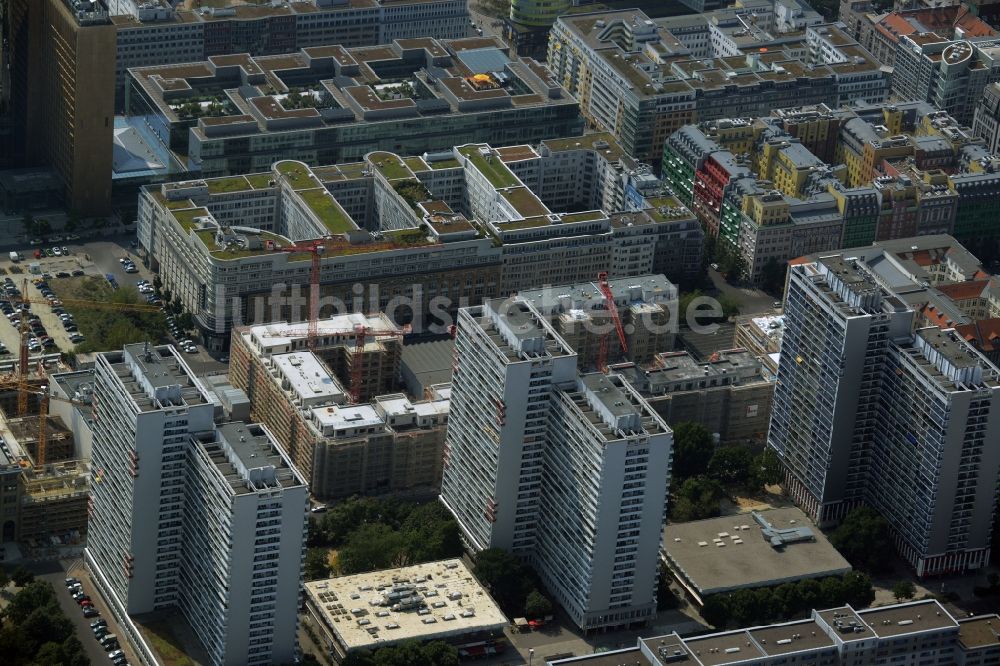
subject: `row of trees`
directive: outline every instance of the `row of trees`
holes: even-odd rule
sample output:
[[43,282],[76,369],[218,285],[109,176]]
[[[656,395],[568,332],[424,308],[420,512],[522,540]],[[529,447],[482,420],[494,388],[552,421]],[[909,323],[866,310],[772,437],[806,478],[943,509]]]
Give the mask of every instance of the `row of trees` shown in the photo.
[[706,598],[701,617],[718,629],[731,625],[743,627],[783,621],[806,616],[815,608],[828,608],[848,604],[858,608],[868,607],[875,598],[871,580],[867,574],[855,571],[839,576],[798,581],[774,587],[738,590],[731,593],[713,595]]
[[[32,579],[31,574],[24,571],[15,571],[12,577],[22,588],[12,596],[2,614],[3,623],[0,629],[0,653],[3,663],[12,666],[87,666],[91,663],[74,631],[73,624],[60,608],[55,591],[50,583]],[[0,579],[6,588],[7,577],[5,572]]]
[[829,534],[829,542],[856,568],[874,574],[886,573],[893,568],[894,557],[886,555],[894,552],[889,523],[873,509],[868,507],[859,507],[848,513],[838,527]]
[[673,494],[671,505],[671,520],[682,522],[718,516],[720,512],[719,502],[730,492],[757,492],[765,485],[778,483],[782,477],[782,468],[777,456],[768,448],[757,454],[744,445],[717,447],[710,432],[702,424],[687,422],[674,426],[674,455],[672,480]]
[[493,548],[481,551],[475,556],[473,572],[476,577],[490,592],[493,598],[508,617],[525,617],[529,619],[543,618],[553,612],[553,606],[550,600],[541,592],[542,586],[536,574],[531,568],[526,566],[515,556],[501,549]]
[[454,647],[442,641],[432,641],[424,644],[417,641],[408,641],[395,646],[384,647],[373,652],[366,650],[362,650],[348,654],[342,662],[342,666],[459,666],[459,657],[457,651]]
[[[332,573],[344,575],[461,556],[463,551],[459,527],[453,518],[441,504],[435,501],[420,504],[388,498],[359,497],[346,500],[333,506],[321,518],[312,520],[310,526],[309,549],[306,559],[306,576],[310,579],[324,578]],[[328,558],[330,549],[337,549],[336,568],[329,567]]]

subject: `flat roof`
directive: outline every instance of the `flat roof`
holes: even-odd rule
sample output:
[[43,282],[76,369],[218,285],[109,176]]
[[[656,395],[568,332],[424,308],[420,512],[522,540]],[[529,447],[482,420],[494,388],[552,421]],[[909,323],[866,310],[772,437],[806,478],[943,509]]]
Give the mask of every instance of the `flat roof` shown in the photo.
[[[460,558],[305,583],[306,596],[327,629],[346,651],[379,647],[410,639],[433,640],[480,632],[501,632],[509,622],[496,604]],[[407,610],[394,606],[402,599],[412,599],[413,606]]]
[[959,625],[959,643],[967,649],[975,649],[993,646],[1000,646],[1000,615],[992,614],[957,621]]
[[335,430],[352,430],[365,427],[383,426],[385,422],[373,406],[365,404],[317,407],[312,410],[313,419],[321,428],[331,428]]
[[808,650],[834,647],[835,643],[828,634],[824,632],[823,628],[812,619],[801,621],[746,630],[757,645],[770,656],[774,656]]
[[837,575],[851,571],[851,566],[801,510],[792,507],[756,512],[777,530],[804,528],[811,530],[811,539],[790,542],[777,549],[765,536],[762,528],[750,514],[744,514],[683,523],[668,524],[664,530],[663,551],[673,571],[700,596],[731,590],[772,585],[801,579]]
[[[356,326],[363,326],[371,332],[396,332],[402,337],[402,329],[396,327],[384,314],[368,315],[357,313],[348,313],[317,321],[317,334],[319,338],[333,339],[334,344],[354,343]],[[306,342],[309,323],[304,322],[286,323],[281,322],[254,326],[250,328],[250,334],[264,353],[276,348],[288,349],[294,341],[304,346]],[[321,340],[318,346],[325,346]]]
[[313,403],[342,397],[345,393],[344,389],[329,371],[324,362],[311,351],[300,351],[284,354],[273,355],[272,360],[283,378],[288,381],[292,391],[303,401]]
[[936,600],[932,599],[889,607],[861,610],[857,613],[874,631],[881,638],[885,638],[935,630],[957,629],[959,625],[943,607]]

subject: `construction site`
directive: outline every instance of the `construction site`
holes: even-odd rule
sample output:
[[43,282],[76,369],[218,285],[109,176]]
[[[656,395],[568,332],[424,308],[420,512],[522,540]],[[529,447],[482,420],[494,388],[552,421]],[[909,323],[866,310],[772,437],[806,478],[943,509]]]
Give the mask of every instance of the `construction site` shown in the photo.
[[89,373],[75,373],[63,363],[60,353],[33,353],[31,343],[35,338],[33,327],[39,318],[39,312],[50,310],[54,303],[76,308],[158,310],[152,306],[73,299],[54,300],[50,298],[29,296],[29,282],[25,280],[21,290],[8,289],[5,300],[13,311],[11,321],[18,333],[19,345],[17,358],[0,366],[0,527],[0,543],[15,541],[34,548],[80,544],[87,528],[90,469],[90,432],[94,417],[92,387],[89,383]]

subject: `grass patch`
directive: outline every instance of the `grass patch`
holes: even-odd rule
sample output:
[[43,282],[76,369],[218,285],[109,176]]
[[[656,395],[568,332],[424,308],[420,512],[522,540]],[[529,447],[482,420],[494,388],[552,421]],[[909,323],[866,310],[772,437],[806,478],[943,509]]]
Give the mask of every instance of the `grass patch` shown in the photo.
[[502,191],[504,197],[522,216],[527,217],[546,215],[549,211],[534,194],[524,187],[519,187],[513,189]]
[[184,200],[165,201],[165,205],[168,210],[181,210],[190,208],[195,207],[193,203],[189,198]]
[[165,622],[155,622],[142,625],[142,632],[143,636],[163,662],[165,666],[196,666],[194,661],[185,653],[180,642],[173,632],[169,624]]
[[461,166],[458,160],[453,158],[448,159],[435,161],[429,163],[430,168],[435,170],[452,168],[456,168]]
[[419,229],[410,229],[395,231],[385,232],[384,237],[388,240],[402,247],[412,247],[425,245],[429,244],[426,230]]
[[272,173],[268,172],[263,173],[247,175],[246,179],[254,189],[265,189],[273,186],[273,182],[274,178]]
[[418,203],[426,201],[430,198],[430,194],[426,187],[421,182],[414,180],[404,180],[393,183],[393,188],[408,204],[416,213]]
[[206,183],[211,194],[219,194],[249,190],[250,185],[245,177],[241,176],[218,178],[207,180]]
[[195,225],[195,218],[204,217],[209,215],[207,209],[203,208],[197,208],[191,209],[173,211],[173,215],[185,231],[190,231]]
[[286,160],[277,163],[275,166],[276,170],[290,182],[295,184],[304,186],[307,185],[311,175],[307,167],[297,161]]
[[331,234],[342,234],[357,229],[348,216],[325,188],[316,188],[297,192],[297,193],[328,229]]
[[149,310],[128,309],[134,305],[148,306],[140,297],[134,286],[123,285],[115,291],[103,277],[86,276],[73,278],[66,278],[49,283],[59,299],[78,299],[107,303],[108,307],[64,304],[64,308],[72,315],[80,332],[86,339],[74,348],[79,353],[119,350],[126,344],[148,341],[156,344],[166,333],[165,315],[157,309]]
[[585,212],[571,213],[562,216],[562,220],[567,223],[580,222],[598,220],[604,218],[605,216],[601,211],[586,211]]
[[390,153],[380,152],[369,155],[369,160],[383,175],[386,179],[391,180],[405,178],[409,178],[413,175],[405,163],[397,156]]
[[497,188],[514,187],[520,185],[519,181],[496,155],[489,160],[481,154],[478,145],[461,148],[461,153],[474,164],[479,171],[485,176],[493,186]]
[[403,161],[410,170],[415,172],[420,171],[428,171],[428,166],[422,158],[414,156],[404,158]]

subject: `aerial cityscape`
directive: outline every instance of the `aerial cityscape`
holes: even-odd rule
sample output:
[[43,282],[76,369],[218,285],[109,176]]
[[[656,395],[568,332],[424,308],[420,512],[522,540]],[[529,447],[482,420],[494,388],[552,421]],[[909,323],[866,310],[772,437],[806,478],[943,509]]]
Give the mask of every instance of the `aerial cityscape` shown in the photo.
[[1000,666],[1000,0],[0,0],[0,665],[19,666]]

